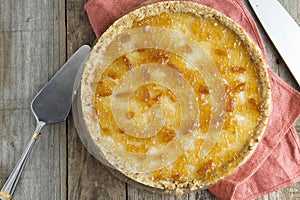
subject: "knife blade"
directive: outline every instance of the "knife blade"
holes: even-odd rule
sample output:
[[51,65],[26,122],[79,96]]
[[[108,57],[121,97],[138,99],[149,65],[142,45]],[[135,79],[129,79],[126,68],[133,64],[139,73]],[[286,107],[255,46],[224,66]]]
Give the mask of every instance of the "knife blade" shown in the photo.
[[249,0],[250,4],[258,18],[271,40],[283,59],[300,86],[300,58],[299,54],[300,50],[300,28],[297,23],[277,0]]

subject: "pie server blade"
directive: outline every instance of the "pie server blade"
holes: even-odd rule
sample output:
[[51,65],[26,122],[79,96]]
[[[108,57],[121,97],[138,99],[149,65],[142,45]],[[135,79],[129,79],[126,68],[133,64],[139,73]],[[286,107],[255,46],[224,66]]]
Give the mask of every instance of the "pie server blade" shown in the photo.
[[75,52],[72,56],[51,79],[40,91],[33,100],[31,104],[31,108],[37,122],[37,125],[33,135],[21,157],[14,168],[9,177],[0,191],[0,200],[10,200],[16,188],[18,182],[24,169],[26,162],[43,126],[60,122],[66,119],[70,111],[74,95],[73,94],[73,88],[76,75],[79,69],[83,65],[85,60],[88,56],[90,51],[90,47],[88,45],[84,45]]

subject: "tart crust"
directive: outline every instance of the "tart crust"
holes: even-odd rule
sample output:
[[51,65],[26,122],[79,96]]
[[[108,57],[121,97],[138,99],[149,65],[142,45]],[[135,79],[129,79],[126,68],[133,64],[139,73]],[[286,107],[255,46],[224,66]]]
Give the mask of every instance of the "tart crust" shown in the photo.
[[[190,2],[169,2],[167,1],[144,6],[133,11],[119,19],[112,25],[108,29],[100,38],[92,50],[89,58],[86,63],[81,82],[81,103],[83,118],[88,131],[87,135],[92,139],[88,142],[93,146],[92,154],[97,158],[104,158],[108,160],[106,164],[113,168],[114,172],[122,176],[128,177],[134,181],[150,187],[168,192],[174,192],[178,194],[199,189],[204,189],[211,185],[216,183],[232,173],[246,161],[252,154],[263,136],[271,110],[271,95],[270,84],[266,67],[260,50],[244,30],[232,20],[221,13],[206,6]],[[152,16],[157,16],[163,13],[184,13],[192,16],[196,18],[202,18],[214,20],[233,31],[243,44],[244,47],[250,55],[255,68],[259,85],[259,95],[263,101],[260,107],[260,120],[254,131],[252,136],[248,141],[240,152],[238,157],[230,162],[223,165],[227,168],[227,172],[220,174],[216,173],[216,177],[212,177],[207,180],[199,180],[195,178],[183,181],[173,180],[156,180],[151,173],[133,173],[122,169],[130,168],[126,160],[118,159],[112,155],[114,152],[110,150],[110,145],[105,143],[100,133],[102,132],[96,112],[96,106],[94,100],[95,93],[99,79],[99,74],[97,70],[98,63],[100,63],[103,55],[113,38],[118,35],[123,33],[128,30],[132,29],[137,21],[141,21]],[[89,149],[89,145],[86,147]]]

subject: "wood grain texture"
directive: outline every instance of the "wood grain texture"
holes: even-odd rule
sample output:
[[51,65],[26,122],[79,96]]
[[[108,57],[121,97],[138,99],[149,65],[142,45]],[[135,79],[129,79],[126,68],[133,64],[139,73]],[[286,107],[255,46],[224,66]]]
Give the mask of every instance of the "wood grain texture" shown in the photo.
[[[97,199],[126,200],[126,184],[110,174],[108,170],[102,164],[89,154],[81,142],[74,127],[73,119],[69,119],[68,128],[68,199],[73,200],[86,199],[84,200],[93,199]],[[69,58],[82,44],[87,44],[92,45],[96,39],[89,24],[86,14],[83,8],[85,1],[71,0],[67,0],[67,42],[68,48],[67,53]]]
[[[37,92],[57,70],[82,44],[94,44],[95,37],[89,24],[87,16],[83,8],[87,0],[68,0],[64,1],[56,0],[47,1],[13,0],[0,0],[0,186],[2,186],[21,154],[30,138],[35,125],[34,118],[30,110],[30,102]],[[82,144],[75,129],[71,115],[66,123],[47,127],[42,130],[43,135],[39,139],[30,158],[23,177],[13,199],[44,200],[61,199],[80,200],[109,199],[138,200],[143,199],[148,200],[180,200],[217,200],[212,194],[205,190],[200,192],[188,194],[178,197],[171,195],[154,194],[124,183],[114,176],[100,163],[90,155]],[[258,23],[267,51],[270,64],[273,70],[298,91],[299,87],[286,67],[283,60],[277,52],[262,28]],[[291,186],[264,196],[258,199],[264,200],[283,199],[300,199],[300,182]],[[300,25],[300,2],[296,0],[279,0],[295,19]],[[295,124],[298,134],[300,133],[300,120]],[[250,8],[248,2],[244,0],[245,4]]]
[[[65,6],[64,1],[55,0],[51,1],[9,0],[1,0],[0,3],[0,179],[0,185],[2,186],[13,168],[30,139],[35,127],[35,121],[30,109],[30,102],[39,90],[58,69],[65,62],[66,56],[65,52],[66,46],[65,33]],[[41,199],[66,199],[66,128],[65,123],[44,128],[42,131],[43,135],[38,140],[26,167],[25,171],[14,195],[14,199],[26,199],[30,200]]]

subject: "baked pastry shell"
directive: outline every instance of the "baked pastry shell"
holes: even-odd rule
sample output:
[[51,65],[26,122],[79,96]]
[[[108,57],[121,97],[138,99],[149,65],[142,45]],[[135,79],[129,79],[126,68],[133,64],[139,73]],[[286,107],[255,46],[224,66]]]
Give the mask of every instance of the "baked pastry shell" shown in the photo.
[[[108,29],[98,40],[91,52],[90,56],[85,65],[85,69],[81,78],[81,84],[77,92],[77,96],[73,103],[73,112],[75,124],[80,138],[87,150],[98,160],[110,169],[111,172],[122,180],[140,188],[160,193],[163,192],[180,194],[201,189],[205,189],[214,184],[219,182],[239,168],[251,157],[262,138],[267,126],[268,121],[271,110],[271,94],[270,83],[267,70],[267,66],[262,56],[261,50],[257,46],[243,28],[220,12],[206,6],[190,2],[165,1],[141,7],[125,15],[116,21]],[[152,180],[148,177],[138,173],[130,173],[120,170],[119,166],[111,164],[106,158],[110,156],[104,149],[110,147],[100,142],[99,133],[101,130],[95,111],[95,107],[93,100],[98,79],[94,72],[96,64],[95,63],[99,62],[97,55],[106,50],[103,47],[107,46],[113,37],[129,29],[135,20],[141,20],[146,17],[157,15],[165,11],[172,12],[179,12],[190,13],[197,17],[204,17],[210,19],[216,19],[223,25],[232,30],[240,39],[251,56],[252,60],[255,64],[261,90],[260,91],[264,101],[262,107],[262,118],[253,136],[241,154],[243,158],[238,164],[229,170],[227,174],[208,183],[201,182],[194,179],[183,183],[169,181],[163,183]]]

